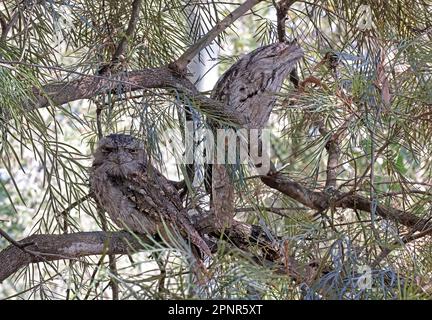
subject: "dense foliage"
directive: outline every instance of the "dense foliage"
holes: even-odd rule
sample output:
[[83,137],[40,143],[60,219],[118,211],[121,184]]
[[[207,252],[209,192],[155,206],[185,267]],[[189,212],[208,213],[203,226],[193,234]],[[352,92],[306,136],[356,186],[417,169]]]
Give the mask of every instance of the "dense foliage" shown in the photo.
[[[273,264],[257,263],[246,250],[233,247],[221,240],[220,249],[206,264],[212,282],[203,286],[191,275],[189,250],[152,244],[146,250],[131,256],[91,256],[29,264],[0,283],[0,298],[55,299],[256,298],[271,299],[430,299],[432,290],[431,204],[432,200],[432,3],[427,0],[351,0],[305,1],[260,1],[215,38],[216,50],[208,53],[218,62],[221,73],[242,55],[257,47],[278,41],[278,23],[276,9],[282,3],[289,3],[285,25],[286,39],[297,39],[305,55],[297,67],[300,83],[296,84],[287,79],[280,93],[269,124],[272,129],[272,158],[280,175],[327,199],[328,206],[320,210],[313,202],[269,186],[243,168],[235,173],[237,220],[260,226],[279,239],[286,253],[295,260],[301,270],[313,270],[313,275],[296,278]],[[185,166],[163,166],[168,156],[162,133],[168,129],[183,130],[184,115],[191,109],[196,121],[204,127],[206,118],[224,122],[189,91],[171,85],[133,88],[127,77],[133,73],[163,67],[173,62],[232,11],[250,2],[160,0],[125,1],[103,0],[4,0],[0,5],[0,228],[15,240],[22,239],[31,234],[62,234],[96,230],[118,230],[101,213],[88,193],[88,169],[95,144],[102,134],[125,131],[141,137],[162,171],[173,180],[184,179]],[[86,95],[84,90],[71,99],[55,100],[73,83],[84,77],[109,81]],[[326,187],[331,151],[337,160],[335,186]],[[200,186],[188,184],[191,198],[198,202],[209,201],[200,197]],[[0,237],[0,250],[11,244]],[[138,17],[133,26],[134,6],[138,6]],[[356,207],[359,199],[366,202],[361,208]],[[99,72],[107,65],[109,72]]]

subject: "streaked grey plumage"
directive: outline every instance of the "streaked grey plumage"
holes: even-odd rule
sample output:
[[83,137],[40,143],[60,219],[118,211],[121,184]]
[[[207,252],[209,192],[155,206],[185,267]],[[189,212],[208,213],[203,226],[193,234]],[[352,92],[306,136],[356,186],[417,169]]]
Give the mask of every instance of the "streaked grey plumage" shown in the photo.
[[[303,51],[296,42],[289,43],[283,42],[261,47],[244,56],[228,69],[218,81],[213,91],[212,97],[228,105],[244,115],[248,122],[242,124],[246,129],[262,129],[268,121],[276,99],[275,93],[280,91],[283,81],[290,73],[303,55]],[[232,216],[234,212],[234,189],[224,164],[208,165],[206,176],[206,190],[212,194],[212,206],[219,221],[225,226],[230,226]],[[219,127],[216,122],[210,121],[209,125],[215,129]]]
[[260,47],[244,56],[228,69],[217,82],[213,90],[212,97],[233,107],[247,118],[249,122],[243,125],[248,128],[262,128],[268,120],[276,99],[275,94],[280,91],[283,82],[303,55],[303,52],[296,42],[289,43],[283,42]]
[[211,254],[207,245],[192,225],[187,214],[187,209],[183,207],[179,194],[173,184],[167,179],[153,166],[149,162],[142,142],[129,135],[119,134],[112,134],[100,140],[94,155],[94,159],[90,174],[90,180],[91,190],[96,200],[102,208],[106,210],[109,215],[118,227],[125,228],[138,233],[154,235],[158,232],[164,234],[166,228],[177,229],[194,244],[207,255]]

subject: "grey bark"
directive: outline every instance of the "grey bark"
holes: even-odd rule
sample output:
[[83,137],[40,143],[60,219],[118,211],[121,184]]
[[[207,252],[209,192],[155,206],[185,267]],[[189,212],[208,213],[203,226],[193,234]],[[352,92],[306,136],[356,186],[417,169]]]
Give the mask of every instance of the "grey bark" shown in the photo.
[[0,252],[0,283],[6,279],[21,268],[32,263],[65,259],[77,259],[81,257],[92,255],[113,254],[126,254],[135,252],[144,249],[145,244],[151,244],[155,241],[144,237],[138,237],[127,232],[100,232],[83,232],[67,234],[33,235],[24,239],[19,243],[34,243],[22,249],[14,245],[9,246]]

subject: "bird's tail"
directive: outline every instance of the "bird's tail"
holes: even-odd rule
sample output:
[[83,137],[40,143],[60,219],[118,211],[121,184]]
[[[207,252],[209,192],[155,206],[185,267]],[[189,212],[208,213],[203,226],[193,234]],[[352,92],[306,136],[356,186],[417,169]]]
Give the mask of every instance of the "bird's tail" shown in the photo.
[[181,225],[190,238],[191,242],[196,246],[204,253],[208,256],[211,256],[211,251],[204,239],[201,236],[195,228],[191,223],[186,217],[187,214],[184,215],[180,214],[178,218]]

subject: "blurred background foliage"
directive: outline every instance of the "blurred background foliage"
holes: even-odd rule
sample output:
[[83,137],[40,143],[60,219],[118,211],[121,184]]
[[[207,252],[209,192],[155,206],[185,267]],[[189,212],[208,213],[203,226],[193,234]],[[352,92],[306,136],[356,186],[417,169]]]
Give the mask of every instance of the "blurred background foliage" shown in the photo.
[[[425,0],[327,0],[323,1],[297,1],[291,6],[286,23],[288,39],[297,41],[306,53],[298,68],[300,80],[313,76],[321,82],[306,85],[303,94],[295,95],[296,90],[288,80],[279,95],[271,120],[273,157],[278,167],[289,176],[313,188],[324,188],[327,138],[319,133],[318,124],[322,122],[333,132],[346,124],[342,137],[338,186],[343,192],[355,191],[376,201],[430,219],[431,215],[432,27],[432,3]],[[47,83],[71,81],[83,74],[93,75],[110,60],[124,34],[131,12],[131,1],[97,0],[6,0],[0,3],[2,34],[0,41],[0,227],[18,240],[32,233],[57,233],[98,230],[102,227],[93,201],[84,198],[88,193],[87,171],[97,137],[96,106],[102,106],[102,128],[104,133],[127,131],[143,138],[149,151],[161,164],[161,168],[173,180],[183,179],[180,168],[163,166],[167,161],[161,134],[167,129],[177,129],[185,107],[196,107],[178,94],[160,89],[125,92],[121,86],[114,92],[60,106],[28,111],[33,91]],[[118,257],[118,271],[112,274],[106,257],[90,257],[28,266],[0,285],[0,298],[41,299],[108,299],[113,296],[108,282],[114,278],[120,289],[119,299],[186,298],[304,299],[431,299],[432,249],[429,235],[404,245],[401,240],[407,231],[401,226],[370,213],[343,209],[331,210],[321,217],[287,197],[265,187],[253,177],[245,176],[237,184],[237,219],[264,226],[290,243],[290,252],[303,263],[315,265],[323,274],[311,283],[296,283],[286,276],[257,265],[240,250],[215,257],[209,266],[213,281],[204,288],[193,283],[185,254],[177,248],[169,250],[156,247],[132,257]],[[133,37],[127,39],[128,51],[114,71],[131,71],[169,64],[238,5],[241,1],[222,1],[142,0],[140,17]],[[217,38],[215,51],[209,53],[215,66],[221,75],[237,58],[257,47],[277,41],[274,1],[262,1]],[[372,289],[361,289],[358,285],[361,266],[371,266]],[[9,244],[1,237],[0,250]],[[385,249],[390,249],[388,255],[378,262]],[[333,57],[334,65],[329,65],[327,57]],[[203,81],[215,82],[203,75]],[[202,121],[205,115],[195,112]]]

